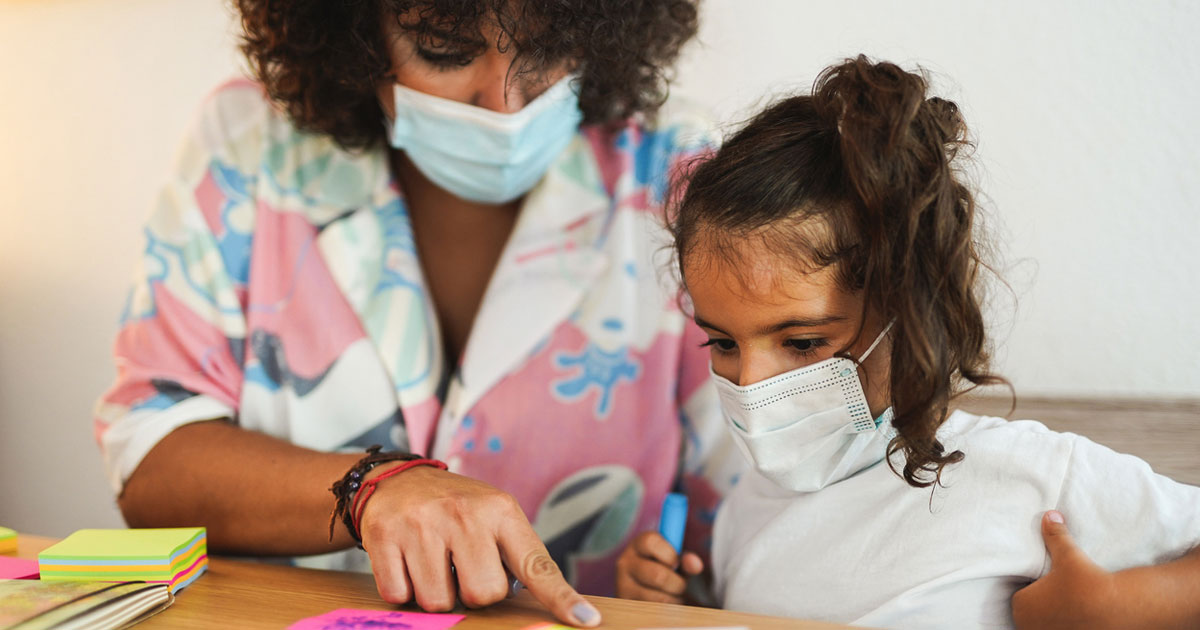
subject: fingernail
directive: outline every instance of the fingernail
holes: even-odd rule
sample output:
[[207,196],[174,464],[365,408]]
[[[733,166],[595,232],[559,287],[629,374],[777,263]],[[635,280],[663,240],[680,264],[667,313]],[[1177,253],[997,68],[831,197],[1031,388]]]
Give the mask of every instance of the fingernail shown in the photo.
[[1051,522],[1057,523],[1061,524],[1065,522],[1063,515],[1059,512],[1053,510],[1048,512],[1047,517]]
[[510,582],[509,597],[515,596],[517,593],[523,589],[523,584],[519,579],[513,578]]
[[599,622],[600,614],[593,606],[586,602],[578,602],[570,611],[575,618],[578,625],[589,626]]

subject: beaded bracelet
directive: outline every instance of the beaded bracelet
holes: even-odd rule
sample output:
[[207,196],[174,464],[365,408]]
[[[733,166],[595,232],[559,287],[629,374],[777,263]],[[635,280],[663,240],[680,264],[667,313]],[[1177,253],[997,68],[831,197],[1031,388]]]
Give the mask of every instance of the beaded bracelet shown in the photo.
[[392,468],[369,480],[363,482],[350,504],[351,530],[359,541],[359,545],[361,549],[360,526],[362,514],[367,502],[374,492],[378,483],[407,470],[419,466],[430,466],[443,470],[447,470],[447,464],[438,460],[421,458],[407,461]]
[[[335,482],[329,489],[337,499],[330,518],[329,531],[329,538],[332,542],[334,526],[339,515],[351,536],[361,546],[361,538],[359,534],[355,514],[355,505],[359,503],[359,493],[364,484],[363,479],[373,469],[380,464],[397,461],[414,463],[411,465],[432,465],[444,469],[446,465],[436,460],[426,460],[415,454],[399,452],[381,452],[381,445],[374,445],[366,450],[367,454],[354,465],[342,478]],[[381,478],[376,478],[366,483],[373,487]],[[390,476],[396,473],[389,471],[385,475]],[[360,502],[365,505],[365,500]]]

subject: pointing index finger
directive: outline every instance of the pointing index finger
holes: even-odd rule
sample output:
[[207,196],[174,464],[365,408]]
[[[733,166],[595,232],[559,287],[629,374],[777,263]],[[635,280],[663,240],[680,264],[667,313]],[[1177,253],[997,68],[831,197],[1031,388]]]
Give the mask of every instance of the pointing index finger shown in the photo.
[[594,627],[601,622],[600,613],[570,586],[542,543],[527,522],[509,523],[501,530],[499,542],[502,556],[509,569],[525,588],[559,620],[581,627]]

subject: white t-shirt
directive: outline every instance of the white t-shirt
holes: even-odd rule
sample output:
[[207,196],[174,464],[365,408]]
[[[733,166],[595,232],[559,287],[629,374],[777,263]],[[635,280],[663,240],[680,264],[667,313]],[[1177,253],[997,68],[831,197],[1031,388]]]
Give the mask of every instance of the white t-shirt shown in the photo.
[[798,493],[783,488],[750,471],[721,506],[714,530],[713,564],[717,597],[726,609],[888,628],[1012,628],[1011,597],[1016,590],[1049,571],[1050,562],[1040,532],[1040,517],[1049,508],[1061,511],[1078,546],[1108,571],[1165,562],[1200,544],[1200,489],[1154,473],[1143,460],[1113,451],[1075,434],[1052,432],[1040,423],[978,416],[959,411],[952,414],[938,434],[947,450],[963,450],[966,459],[943,470],[944,487],[918,489],[907,485],[884,461],[815,493]]

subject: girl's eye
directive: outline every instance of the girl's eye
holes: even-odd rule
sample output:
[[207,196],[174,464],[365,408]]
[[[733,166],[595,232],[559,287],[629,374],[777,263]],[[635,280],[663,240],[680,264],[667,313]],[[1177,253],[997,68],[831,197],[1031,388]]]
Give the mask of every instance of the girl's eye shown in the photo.
[[824,346],[828,344],[827,340],[819,338],[810,338],[808,339],[790,339],[785,341],[785,345],[805,356],[813,354],[817,348]]
[[460,68],[471,64],[474,60],[474,56],[463,52],[455,51],[436,51],[423,48],[418,48],[417,53],[424,61],[432,65],[441,69]]
[[728,352],[732,350],[736,347],[736,343],[732,339],[710,338],[709,340],[699,345],[702,347],[714,347],[721,352]]

